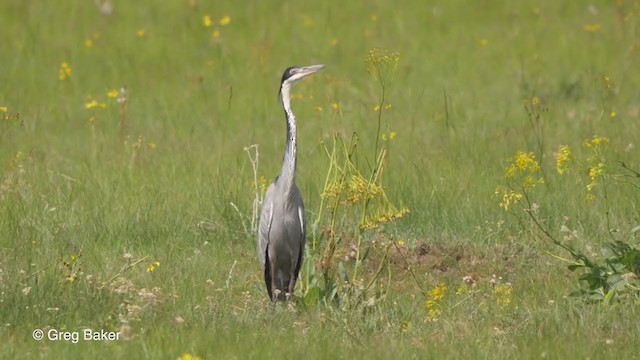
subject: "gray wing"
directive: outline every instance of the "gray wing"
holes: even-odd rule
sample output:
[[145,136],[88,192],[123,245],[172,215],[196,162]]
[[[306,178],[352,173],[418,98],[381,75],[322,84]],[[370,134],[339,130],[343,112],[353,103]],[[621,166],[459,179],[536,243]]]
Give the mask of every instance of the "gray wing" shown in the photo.
[[294,200],[297,205],[298,215],[301,227],[300,232],[300,249],[296,264],[295,273],[297,275],[301,267],[303,261],[306,243],[306,215],[304,207],[304,203],[300,191],[296,186],[295,191],[295,200]]
[[266,260],[266,251],[271,238],[269,238],[271,226],[273,219],[273,199],[274,185],[272,182],[267,189],[263,202],[258,231],[258,237],[257,248],[260,261],[264,267]]

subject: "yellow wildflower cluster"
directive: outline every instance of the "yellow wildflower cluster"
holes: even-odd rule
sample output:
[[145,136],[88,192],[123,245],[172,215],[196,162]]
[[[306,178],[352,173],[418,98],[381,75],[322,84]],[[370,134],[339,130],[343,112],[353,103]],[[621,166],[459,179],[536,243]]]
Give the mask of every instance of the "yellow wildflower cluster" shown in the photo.
[[80,268],[79,259],[81,255],[74,255],[70,256],[68,260],[62,260],[63,268],[65,272],[65,277],[66,281],[72,282],[76,281],[78,277],[77,278],[78,273],[81,269]]
[[92,98],[90,98],[85,104],[85,108],[88,109],[93,109],[98,108],[103,109],[107,107],[106,103],[102,102],[98,102],[98,101]]
[[321,198],[329,200],[329,204],[327,205],[329,208],[333,208],[337,207],[339,199],[342,193],[344,188],[344,184],[338,181],[336,181],[331,183],[326,186],[321,194]]
[[518,151],[515,156],[509,159],[510,164],[506,170],[506,176],[509,178],[513,178],[516,174],[527,173],[534,173],[540,170],[540,166],[532,152],[527,153],[520,151]]
[[388,133],[383,133],[381,136],[384,141],[390,140],[394,140],[396,138],[397,134],[395,131],[391,131]]
[[15,121],[20,122],[20,117],[19,113],[14,113],[7,111],[10,109],[6,106],[0,106],[0,120],[6,121],[8,122]]
[[495,191],[495,194],[502,198],[498,205],[506,211],[508,211],[511,207],[513,205],[519,201],[523,198],[522,194],[507,188],[503,186],[498,186]]
[[556,155],[556,168],[559,174],[562,174],[569,169],[570,166],[575,159],[575,157],[572,152],[568,145],[562,145]]
[[211,18],[210,15],[204,15],[202,19],[202,22],[204,27],[208,27],[212,26],[213,23]]
[[[381,110],[381,106],[379,105],[375,105],[373,108],[373,109],[375,112],[379,112]],[[392,108],[392,104],[386,104],[385,106],[384,104],[384,109],[387,110],[391,110]]]
[[588,175],[590,179],[590,183],[586,186],[588,191],[592,191],[593,189],[597,184],[598,179],[605,171],[606,166],[604,162],[599,162],[591,167],[590,166]]
[[596,148],[601,145],[608,144],[610,140],[606,137],[601,137],[595,136],[591,139],[585,139],[583,143],[585,147],[593,149]]
[[351,177],[347,188],[347,202],[354,204],[364,200],[368,200],[383,192],[382,188],[379,184],[372,183],[365,179],[361,175],[357,174]]
[[542,177],[537,177],[537,173],[540,173],[540,166],[532,152],[527,153],[520,151],[518,151],[515,156],[509,159],[510,165],[505,169],[505,174],[508,179],[518,178],[522,187],[527,188],[534,187],[536,183],[542,183],[544,182]]
[[543,177],[537,177],[540,171],[540,165],[531,152],[527,153],[518,151],[514,157],[508,159],[509,164],[505,170],[505,175],[511,184],[507,187],[503,186],[498,186],[495,191],[495,194],[501,197],[500,207],[508,211],[512,206],[523,198],[524,194],[513,190],[514,185],[518,188],[523,190],[534,187],[538,183],[544,183]]
[[385,212],[381,212],[375,216],[371,218],[366,219],[364,223],[360,226],[361,230],[371,230],[377,228],[381,225],[394,221],[402,217],[411,211],[407,208],[402,208],[398,210],[393,209]]
[[59,80],[63,81],[64,80],[68,79],[71,75],[72,73],[72,69],[69,64],[68,62],[63,62],[60,67],[59,72]]
[[149,264],[146,269],[146,271],[150,273],[155,271],[160,265],[160,262],[158,261],[154,261],[154,262]]
[[528,106],[529,104],[533,107],[539,107],[541,103],[540,99],[538,96],[534,95],[531,99],[525,99],[523,102],[525,106]]
[[[600,153],[602,146],[609,143],[609,138],[605,137],[594,136],[592,139],[584,139],[583,145],[594,153],[586,159],[589,165],[588,177],[589,175],[590,182],[587,186],[587,190],[591,192],[597,184],[599,178],[606,172],[606,164],[600,155]],[[586,196],[590,201],[595,196],[591,193]]]
[[375,75],[381,83],[386,83],[387,80],[392,80],[393,75],[397,67],[400,57],[398,52],[389,52],[387,49],[383,50],[379,48],[374,48],[369,51],[365,60],[367,65],[368,72]]
[[494,292],[496,298],[496,302],[501,305],[507,305],[511,303],[512,301],[512,293],[513,289],[511,284],[509,283],[505,283],[503,284],[499,284],[495,287]]
[[370,182],[357,173],[356,175],[352,175],[348,182],[343,182],[342,179],[332,182],[326,186],[321,195],[322,198],[330,200],[328,207],[333,208],[337,205],[337,200],[344,194],[347,203],[354,204],[358,203],[364,200],[369,200],[383,192],[382,186]]
[[[204,15],[202,18],[202,22],[203,26],[207,28],[213,26],[215,22],[210,15]],[[223,17],[219,19],[218,24],[221,26],[226,26],[230,24],[231,22],[231,17],[228,15],[224,15]],[[214,39],[219,39],[221,35],[221,33],[219,29],[218,28],[214,28],[211,33],[211,37]]]
[[424,306],[427,313],[428,320],[432,321],[436,319],[440,316],[442,312],[442,308],[441,303],[445,296],[445,294],[448,289],[445,283],[441,283],[433,288],[427,293],[427,297],[424,302]]
[[255,188],[256,187],[258,187],[259,190],[263,195],[266,190],[268,185],[268,179],[264,176],[261,175],[258,180],[257,183],[254,181],[252,181],[251,186]]
[[231,23],[231,19],[230,16],[226,15],[219,20],[219,24],[222,26],[226,26],[230,24]]

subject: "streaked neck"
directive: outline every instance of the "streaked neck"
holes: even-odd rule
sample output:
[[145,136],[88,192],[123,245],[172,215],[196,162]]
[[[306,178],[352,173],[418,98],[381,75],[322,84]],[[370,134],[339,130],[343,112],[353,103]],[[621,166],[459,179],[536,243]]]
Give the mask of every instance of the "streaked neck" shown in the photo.
[[291,108],[290,89],[290,85],[285,82],[281,89],[281,93],[283,106],[287,123],[287,137],[285,150],[282,167],[279,180],[282,184],[287,194],[290,194],[295,183],[295,179],[297,167],[297,130],[295,116]]

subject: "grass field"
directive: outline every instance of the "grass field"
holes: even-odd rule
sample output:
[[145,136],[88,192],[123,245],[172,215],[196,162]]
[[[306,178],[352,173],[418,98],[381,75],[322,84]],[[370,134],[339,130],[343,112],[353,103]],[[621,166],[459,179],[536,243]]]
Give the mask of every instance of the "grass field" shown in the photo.
[[[640,128],[640,1],[449,1],[431,5],[422,1],[298,2],[117,1],[100,11],[93,1],[4,0],[0,4],[2,58],[0,76],[0,358],[149,358],[153,359],[338,358],[545,358],[558,359],[639,358],[640,302],[637,289],[606,303],[567,296],[580,288],[580,271],[567,271],[569,254],[549,240],[535,221],[561,241],[601,262],[600,248],[613,237],[637,248],[640,217],[638,181],[618,163],[640,170],[638,152]],[[352,212],[346,211],[336,220],[341,231],[333,267],[354,268],[348,254],[360,233],[362,250],[372,249],[354,285],[372,280],[372,295],[347,305],[338,301],[269,305],[249,221],[255,196],[254,170],[244,147],[259,144],[258,176],[273,180],[280,169],[285,138],[285,120],[276,96],[282,71],[290,65],[328,64],[325,69],[293,88],[299,139],[298,182],[312,226],[308,238],[311,268],[327,246],[323,193],[330,162],[323,146],[330,148],[335,134],[346,140],[358,133],[358,166],[365,170],[374,162],[379,111],[386,152],[383,186],[389,200],[411,212],[372,231],[360,232]],[[495,191],[509,182],[509,167],[516,151],[531,152],[540,169],[530,169],[536,184],[515,184],[535,205],[534,217],[528,217],[522,199],[505,211]],[[399,53],[393,78],[385,83],[385,102],[379,110],[381,87],[364,60],[373,47]],[[120,332],[118,341],[54,341],[46,335],[64,331],[81,333],[86,329]],[[561,176],[555,169],[560,145],[569,145],[580,164]],[[595,148],[607,166],[601,174],[591,151]],[[300,281],[297,296],[308,294],[309,281]],[[43,341],[33,340],[35,328],[46,332]],[[604,136],[609,143],[592,145]]]

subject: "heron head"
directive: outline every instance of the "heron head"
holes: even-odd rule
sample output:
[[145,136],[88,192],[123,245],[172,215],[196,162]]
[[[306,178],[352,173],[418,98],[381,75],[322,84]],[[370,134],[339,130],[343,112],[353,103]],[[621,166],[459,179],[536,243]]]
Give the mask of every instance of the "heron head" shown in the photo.
[[323,64],[317,64],[319,65],[301,66],[294,66],[287,68],[283,74],[281,82],[283,84],[286,82],[292,84],[324,68],[326,66]]
[[304,66],[292,66],[286,69],[283,74],[279,94],[279,98],[281,98],[283,88],[289,90],[293,84],[306,77],[324,68],[327,65],[321,64],[316,65]]

